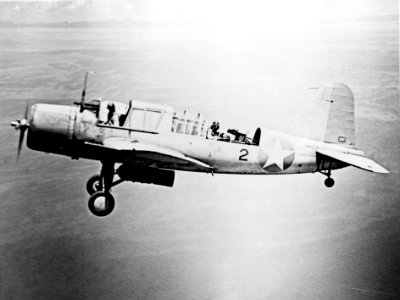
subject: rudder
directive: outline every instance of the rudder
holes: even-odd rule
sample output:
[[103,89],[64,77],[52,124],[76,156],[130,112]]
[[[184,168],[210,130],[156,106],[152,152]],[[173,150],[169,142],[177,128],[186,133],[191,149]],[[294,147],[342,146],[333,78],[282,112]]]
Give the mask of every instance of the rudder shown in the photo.
[[354,110],[354,97],[353,93],[349,87],[342,83],[334,83],[325,87],[322,94],[322,101],[327,101],[329,105],[327,121],[325,127],[324,142],[351,146],[355,146],[355,133]]

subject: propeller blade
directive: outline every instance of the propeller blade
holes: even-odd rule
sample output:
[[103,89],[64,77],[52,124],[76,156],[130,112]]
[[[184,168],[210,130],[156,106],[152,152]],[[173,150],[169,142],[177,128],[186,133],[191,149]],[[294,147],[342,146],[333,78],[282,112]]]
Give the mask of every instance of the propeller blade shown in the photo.
[[17,161],[18,163],[21,151],[24,138],[25,132],[27,128],[28,127],[21,127],[20,132],[18,147],[17,154]]
[[25,110],[24,117],[15,121],[11,122],[11,126],[18,130],[20,130],[20,134],[19,139],[17,151],[17,163],[18,163],[24,140],[25,132],[28,129],[29,125],[28,121],[29,115],[29,113],[30,103],[28,102]]
[[28,100],[26,107],[24,115],[24,119],[28,120],[29,108],[30,104]]

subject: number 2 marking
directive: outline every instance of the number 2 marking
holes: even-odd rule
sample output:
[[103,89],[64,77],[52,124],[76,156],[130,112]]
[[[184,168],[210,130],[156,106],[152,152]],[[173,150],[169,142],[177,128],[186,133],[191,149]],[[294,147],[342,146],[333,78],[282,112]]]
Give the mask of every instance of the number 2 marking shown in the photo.
[[247,149],[241,149],[240,151],[241,155],[239,156],[239,160],[242,161],[248,161],[248,159],[246,158],[249,153]]

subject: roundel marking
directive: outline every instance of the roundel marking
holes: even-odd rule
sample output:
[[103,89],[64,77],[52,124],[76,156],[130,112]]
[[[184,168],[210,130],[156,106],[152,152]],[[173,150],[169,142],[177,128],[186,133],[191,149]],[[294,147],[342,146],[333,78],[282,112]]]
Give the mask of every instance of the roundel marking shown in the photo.
[[269,172],[278,172],[283,171],[290,167],[294,160],[295,154],[293,145],[285,139],[278,138],[274,138],[269,140],[263,148],[260,147],[258,158],[261,167],[265,170]]

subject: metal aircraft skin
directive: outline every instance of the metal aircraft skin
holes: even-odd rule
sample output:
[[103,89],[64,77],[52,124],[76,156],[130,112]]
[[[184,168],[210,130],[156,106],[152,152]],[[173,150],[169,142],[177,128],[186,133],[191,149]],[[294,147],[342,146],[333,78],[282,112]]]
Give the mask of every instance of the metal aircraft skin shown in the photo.
[[213,122],[210,127],[201,113],[194,114],[187,111],[179,112],[168,106],[136,101],[132,101],[128,104],[97,99],[85,103],[87,72],[81,101],[74,106],[43,104],[36,104],[27,107],[24,118],[11,122],[12,126],[21,131],[18,148],[17,160],[20,154],[25,131],[28,130],[27,145],[30,149],[69,156],[73,159],[83,158],[98,160],[102,163],[101,172],[88,180],[86,188],[90,196],[88,203],[89,210],[96,216],[106,216],[114,210],[115,202],[110,192],[112,187],[124,181],[148,183],[173,187],[174,171],[178,170],[213,173],[276,175],[320,172],[326,176],[325,185],[330,188],[335,184],[331,176],[331,170],[352,166],[365,170],[378,173],[389,173],[382,166],[367,158],[363,152],[355,147],[354,114],[354,97],[349,87],[342,83],[334,83],[325,87],[320,96],[326,115],[326,121],[323,135],[315,140],[295,136],[265,128],[256,128],[251,136],[230,128],[225,132],[220,132],[218,122]]

